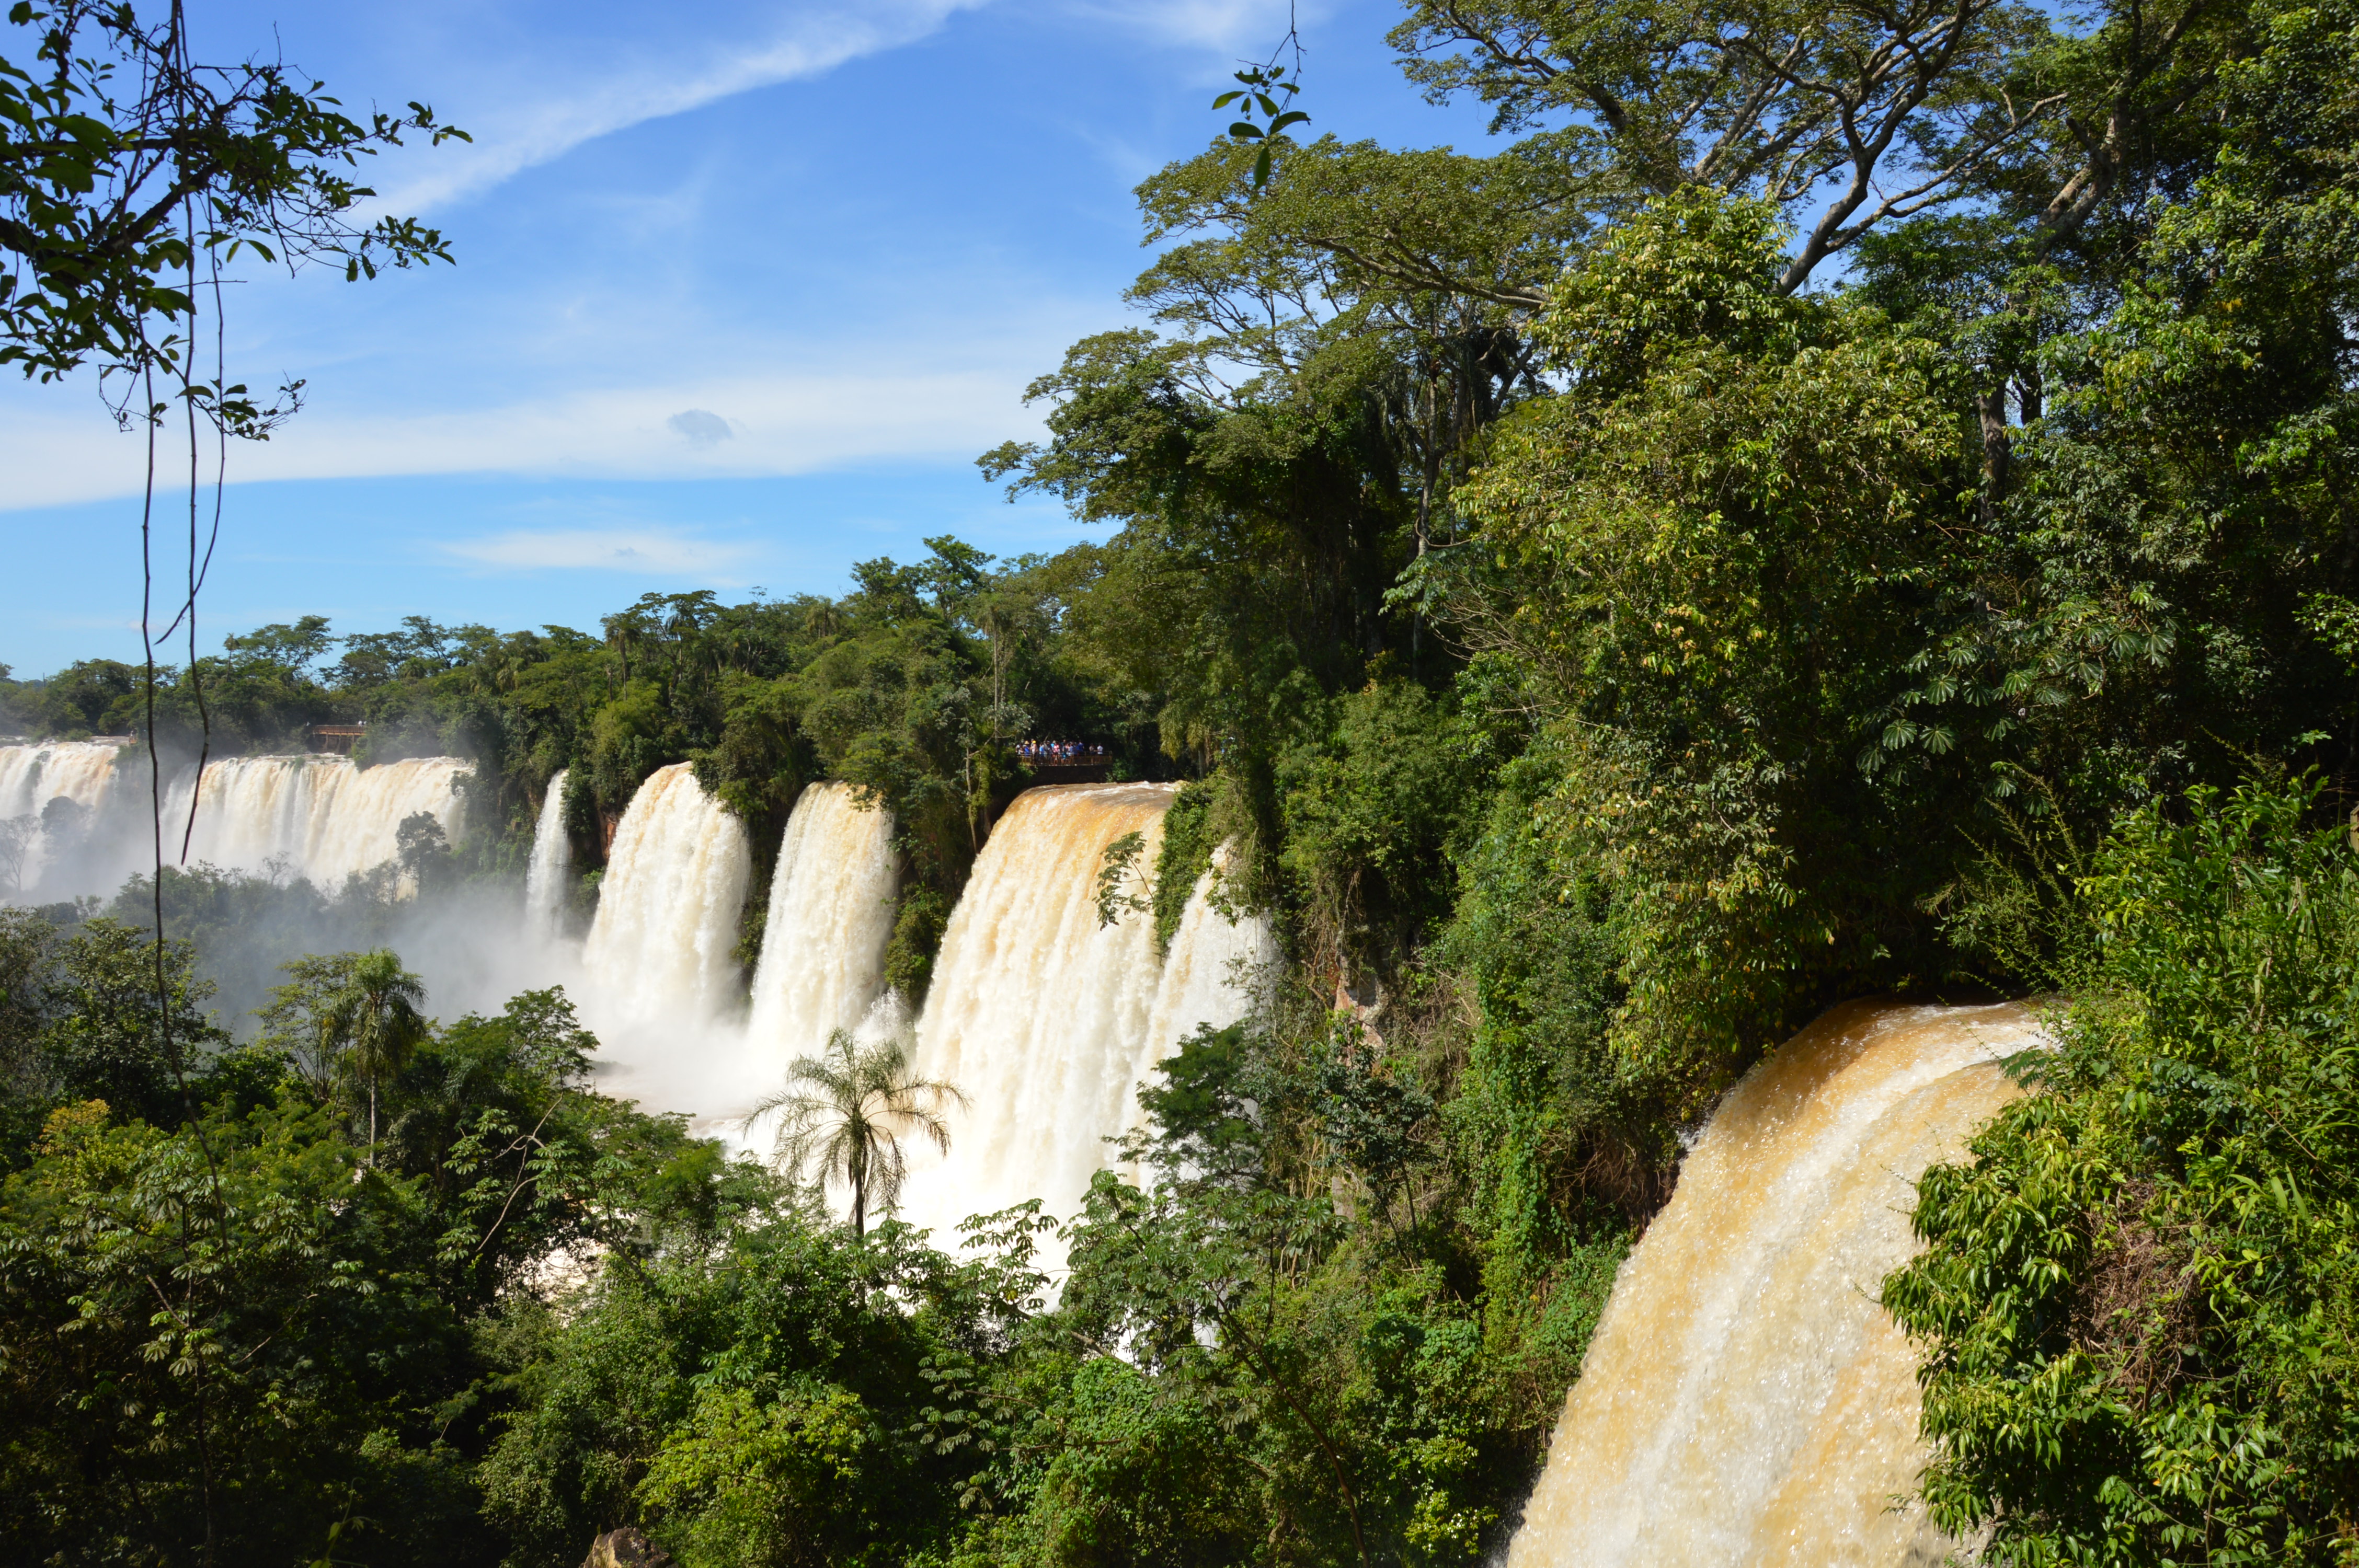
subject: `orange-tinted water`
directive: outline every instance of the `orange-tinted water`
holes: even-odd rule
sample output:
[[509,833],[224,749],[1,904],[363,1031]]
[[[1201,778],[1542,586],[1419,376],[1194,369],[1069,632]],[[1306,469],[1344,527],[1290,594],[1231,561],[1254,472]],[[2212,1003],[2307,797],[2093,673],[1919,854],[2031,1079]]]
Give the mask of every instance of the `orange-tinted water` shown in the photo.
[[1908,1498],[1923,1462],[1912,1351],[1876,1300],[1883,1277],[1910,1255],[1913,1182],[2019,1091],[1997,1063],[2044,1041],[2022,1006],[1951,1007],[1849,1003],[1821,1018],[1747,1076],[1723,1101],[1687,1160],[1674,1197],[1625,1262],[1552,1443],[1546,1468],[1507,1556],[1511,1568],[1933,1567],[1951,1550]]

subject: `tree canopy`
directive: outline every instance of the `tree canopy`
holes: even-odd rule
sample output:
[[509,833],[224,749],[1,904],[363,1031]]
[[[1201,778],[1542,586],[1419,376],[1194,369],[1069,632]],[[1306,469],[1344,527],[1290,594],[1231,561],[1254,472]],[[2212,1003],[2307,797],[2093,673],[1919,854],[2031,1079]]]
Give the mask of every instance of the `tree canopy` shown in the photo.
[[[2359,787],[2359,527],[2354,527],[2359,16],[2346,0],[2200,0],[2074,14],[1977,0],[1888,6],[1413,0],[1392,39],[1426,92],[1488,105],[1503,142],[1485,153],[1311,137],[1265,74],[1250,124],[1143,181],[1138,320],[1078,342],[1032,384],[1047,434],[982,457],[986,480],[1069,504],[1090,542],[1002,561],[945,535],[919,561],[866,560],[837,596],[646,595],[591,630],[438,625],[343,635],[316,616],[253,631],[161,683],[158,746],[188,746],[201,683],[217,745],[290,750],[305,724],[366,722],[355,760],[469,757],[468,830],[340,889],[170,867],[109,908],[64,905],[0,923],[8,1188],[0,1208],[10,1528],[51,1552],[70,1515],[160,1561],[189,1559],[222,1486],[279,1500],[265,1551],[346,1561],[575,1563],[595,1531],[632,1522],[685,1563],[1476,1563],[1509,1535],[1618,1264],[1678,1181],[1682,1142],[1730,1082],[1829,1003],[1861,995],[2052,994],[2064,1046],[1962,1166],[1928,1176],[1917,1221],[1930,1249],[1886,1293],[1923,1351],[1936,1514],[2015,1562],[2337,1561],[2353,1530],[2345,1287],[2349,811]],[[786,1182],[592,1091],[592,1043],[552,992],[442,1025],[351,1072],[338,1008],[390,917],[515,881],[560,769],[574,919],[597,898],[605,832],[654,769],[680,762],[751,828],[760,862],[738,957],[757,952],[768,860],[800,790],[832,778],[891,814],[900,867],[888,980],[921,1005],[944,925],[1000,812],[1047,771],[1040,741],[1087,741],[1109,776],[1179,784],[1157,857],[1130,846],[1098,914],[1173,933],[1195,887],[1269,919],[1283,953],[1266,1006],[1166,1061],[1081,1214],[976,1216],[958,1237],[834,1221]],[[0,724],[56,738],[127,730],[139,672],[96,660],[0,689]],[[162,1040],[200,1043],[191,1093],[171,1092]],[[141,919],[164,925],[166,985],[144,980]],[[210,1148],[228,1202],[204,1208],[189,1181]],[[1038,1249],[1050,1227],[1070,1264],[1052,1292]]]

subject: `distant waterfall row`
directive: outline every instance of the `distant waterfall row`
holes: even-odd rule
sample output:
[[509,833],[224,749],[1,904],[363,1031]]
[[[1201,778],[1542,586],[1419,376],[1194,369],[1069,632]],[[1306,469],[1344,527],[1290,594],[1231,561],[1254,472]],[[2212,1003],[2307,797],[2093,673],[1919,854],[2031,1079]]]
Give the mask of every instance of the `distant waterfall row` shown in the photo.
[[110,743],[75,742],[47,742],[38,744],[0,746],[0,819],[39,816],[49,800],[62,796],[86,811],[95,811],[104,805],[113,782],[119,748]]
[[[452,843],[464,831],[459,784],[471,764],[450,757],[413,759],[362,769],[342,755],[243,756],[175,770],[167,776],[160,823],[167,863],[189,863],[255,872],[281,870],[327,888],[397,858],[399,824],[420,811],[435,816]],[[0,746],[0,820],[30,819],[16,892],[26,897],[109,892],[124,876],[152,863],[155,839],[147,811],[151,791],[143,765],[133,778],[117,778],[123,749],[112,743],[54,742]],[[76,808],[60,816],[60,799]]]
[[25,899],[63,896],[90,890],[75,885],[81,879],[76,862],[88,858],[89,828],[104,815],[113,793],[118,748],[109,743],[50,742],[38,744],[0,746],[0,897]]
[[[1129,832],[1142,835],[1141,864],[1152,866],[1173,789],[1160,784],[1039,787],[1019,795],[989,837],[944,935],[930,992],[914,1028],[916,1070],[959,1085],[970,1108],[953,1115],[949,1162],[917,1168],[907,1198],[908,1217],[942,1230],[970,1214],[1038,1196],[1068,1214],[1107,1158],[1104,1138],[1134,1123],[1136,1087],[1200,1023],[1225,1026],[1247,1011],[1249,972],[1274,954],[1266,923],[1250,915],[1233,923],[1213,908],[1211,874],[1195,889],[1168,956],[1158,957],[1148,914],[1102,923],[1097,887],[1107,847]],[[813,784],[796,802],[778,853],[743,1037],[729,1044],[737,931],[753,859],[742,825],[679,764],[649,776],[621,817],[582,955],[584,986],[595,1021],[621,1065],[619,1089],[726,1119],[780,1086],[788,1063],[822,1048],[832,1031],[898,1030],[883,974],[899,877],[890,816],[845,784]],[[552,783],[536,842],[533,907],[550,912],[562,869],[562,783]]]
[[[1154,784],[1048,786],[1019,795],[989,838],[948,925],[922,1014],[902,1017],[883,977],[900,877],[891,817],[845,784],[813,784],[796,802],[777,857],[749,995],[742,991],[741,925],[755,859],[746,828],[680,762],[645,779],[614,828],[590,929],[577,947],[563,930],[575,881],[564,820],[565,773],[549,781],[529,855],[521,929],[490,930],[478,910],[445,936],[492,985],[568,984],[607,1047],[617,1088],[661,1108],[695,1112],[716,1131],[779,1086],[790,1061],[822,1049],[834,1030],[911,1032],[918,1071],[964,1090],[948,1162],[918,1169],[908,1195],[910,1217],[943,1228],[965,1215],[1037,1196],[1067,1214],[1107,1158],[1104,1139],[1133,1123],[1136,1086],[1199,1024],[1227,1025],[1248,1011],[1247,975],[1273,957],[1266,922],[1219,914],[1210,873],[1193,891],[1168,954],[1158,954],[1149,914],[1133,907],[1103,920],[1097,888],[1108,845],[1136,832],[1151,868],[1174,789]],[[227,869],[300,876],[327,890],[397,858],[399,825],[422,811],[460,839],[465,761],[428,757],[362,768],[338,755],[239,757],[168,775],[160,816],[151,818],[144,769],[118,775],[121,750],[103,743],[0,746],[0,811],[15,856],[0,897],[22,901],[111,891],[150,862],[159,821],[166,860]]]
[[200,783],[184,771],[168,794],[164,816],[168,850],[190,817],[191,788],[195,793],[194,827],[187,860],[249,871],[263,871],[277,861],[323,888],[333,888],[353,873],[363,872],[396,859],[399,824],[420,812],[434,816],[453,843],[464,831],[458,790],[471,764],[451,756],[412,759],[362,769],[342,755],[242,757],[206,764]]

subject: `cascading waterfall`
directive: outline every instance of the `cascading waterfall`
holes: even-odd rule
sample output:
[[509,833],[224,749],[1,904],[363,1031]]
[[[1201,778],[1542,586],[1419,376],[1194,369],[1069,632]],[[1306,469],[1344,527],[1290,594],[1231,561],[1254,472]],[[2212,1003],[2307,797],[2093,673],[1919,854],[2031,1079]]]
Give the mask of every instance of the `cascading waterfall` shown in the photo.
[[[1201,876],[1187,903],[1166,955],[1135,1081],[1142,1081],[1173,1048],[1205,1024],[1223,1029],[1249,1011],[1252,989],[1279,956],[1266,916],[1240,913],[1234,919],[1220,907],[1220,880],[1229,863],[1230,850],[1225,844],[1214,854],[1214,866]],[[1134,1104],[1130,1120],[1137,1119]]]
[[[1690,1152],[1676,1193],[1622,1269],[1507,1557],[1508,1568],[1936,1567],[1956,1550],[1907,1498],[1924,1462],[1913,1349],[1875,1301],[1881,1280],[1909,1255],[1912,1183],[2018,1092],[2000,1062],[2047,1042],[2026,1008],[1850,1004],[1832,1011],[1779,1050],[1729,1093]],[[943,938],[929,1003],[912,1030],[882,982],[897,871],[888,813],[861,808],[853,785],[814,784],[799,800],[782,844],[745,1026],[736,1025],[736,945],[752,860],[745,827],[681,763],[644,782],[618,826],[582,957],[582,1001],[623,1089],[724,1132],[796,1056],[821,1049],[832,1029],[911,1033],[916,1072],[962,1088],[947,1159],[917,1146],[902,1212],[947,1243],[959,1219],[1034,1197],[1069,1216],[1112,1152],[1104,1138],[1137,1125],[1136,1087],[1190,1033],[1244,1016],[1256,976],[1277,957],[1266,921],[1222,913],[1219,866],[1199,880],[1165,957],[1143,908],[1100,918],[1105,849],[1126,833],[1141,837],[1133,896],[1156,860],[1171,788],[1143,784],[1050,786],[1019,795],[985,845]],[[233,758],[180,774],[167,801],[168,843],[196,798],[191,860],[258,871],[276,862],[326,886],[394,859],[399,822],[426,810],[458,838],[463,761],[431,757],[359,770],[347,757]],[[38,816],[52,798],[146,821],[145,792],[114,789],[116,746],[67,742],[0,747],[0,819]],[[541,804],[527,881],[527,925],[536,938],[557,933],[570,868],[560,772]]]
[[1854,1005],[1835,1009],[1776,1053],[1727,1096],[1686,1161],[1675,1195],[1625,1262],[1567,1403],[1542,1476],[1507,1555],[1510,1568],[1938,1567],[1957,1546],[1934,1531],[1919,1508],[1893,1506],[1912,1490],[1924,1460],[1912,1348],[1876,1301],[1882,1279],[1913,1252],[1908,1217],[1915,1181],[2018,1092],[1998,1062],[2045,1042],[2024,1008]]
[[560,932],[571,863],[571,846],[563,822],[564,795],[570,770],[560,769],[549,779],[537,821],[534,839],[527,863],[525,903],[527,928],[536,935],[553,935]]
[[959,1219],[1038,1196],[1055,1213],[1070,1213],[1105,1159],[1102,1139],[1128,1121],[1136,1062],[1150,1018],[1158,978],[1150,915],[1137,910],[1102,925],[1097,889],[1106,847],[1127,833],[1143,836],[1137,866],[1152,867],[1173,790],[1166,785],[1040,786],[1016,796],[988,838],[945,930],[929,998],[916,1027],[915,1067],[919,1076],[957,1085],[970,1105],[949,1115],[952,1141],[947,1161],[919,1153],[904,1203],[907,1218],[948,1236]]
[[[114,795],[113,785],[121,748],[112,743],[67,741],[0,746],[0,822],[28,818],[23,828],[5,830],[16,834],[16,859],[5,869],[10,875],[0,881],[0,894],[60,893],[91,891],[74,884],[103,874],[80,863],[93,857],[83,852],[88,837],[102,833],[101,822]],[[49,807],[61,798],[79,809],[71,824],[60,824]],[[97,859],[112,860],[101,851]]]
[[63,741],[0,746],[0,820],[27,816],[38,816],[49,800],[63,796],[93,814],[105,805],[121,748],[112,743]]
[[797,801],[787,827],[773,880],[761,950],[754,978],[747,1035],[747,1070],[767,1087],[777,1087],[788,1062],[823,1048],[833,1030],[854,1030],[884,996],[884,956],[893,930],[898,867],[890,813],[880,806],[864,807],[859,787],[839,782],[808,785]]
[[738,970],[734,956],[744,900],[751,876],[751,853],[744,824],[699,784],[689,763],[661,767],[640,784],[616,829],[582,960],[602,1019],[629,1025],[699,1025],[722,1015],[734,1002]]
[[[1245,997],[1222,989],[1230,953],[1263,951],[1267,931],[1256,921],[1231,929],[1209,903],[1210,883],[1200,884],[1167,964],[1158,962],[1150,914],[1134,908],[1102,925],[1098,893],[1106,847],[1129,832],[1142,835],[1138,868],[1153,867],[1171,787],[1129,784],[1037,787],[1018,796],[988,839],[946,930],[929,997],[916,1027],[915,1069],[925,1077],[955,1083],[970,1104],[948,1116],[953,1143],[946,1160],[918,1151],[904,1203],[905,1217],[947,1238],[959,1219],[1038,1196],[1050,1213],[1070,1216],[1111,1152],[1103,1139],[1136,1123],[1136,1087],[1200,1021],[1225,1026],[1245,1011]],[[1144,892],[1144,870],[1126,896]]]
[[397,858],[398,825],[416,813],[429,813],[440,823],[449,842],[458,843],[463,828],[459,780],[473,770],[465,760],[449,757],[417,758],[360,769],[348,757],[323,755],[237,757],[207,763],[199,781],[184,771],[168,795],[164,819],[167,855],[176,850],[189,815],[190,784],[196,784],[195,820],[185,860],[258,872],[277,862],[322,888],[335,888],[351,873],[365,871]]

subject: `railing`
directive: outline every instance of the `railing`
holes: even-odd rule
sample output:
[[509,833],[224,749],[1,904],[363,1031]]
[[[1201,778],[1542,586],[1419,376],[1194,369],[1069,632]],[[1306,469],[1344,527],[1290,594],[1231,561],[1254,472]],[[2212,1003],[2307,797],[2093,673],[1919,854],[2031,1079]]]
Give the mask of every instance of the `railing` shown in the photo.
[[1052,741],[1026,741],[1016,743],[1017,754],[1035,769],[1060,767],[1103,767],[1111,758],[1105,746],[1086,742]]

